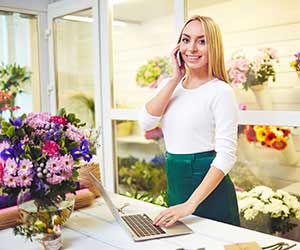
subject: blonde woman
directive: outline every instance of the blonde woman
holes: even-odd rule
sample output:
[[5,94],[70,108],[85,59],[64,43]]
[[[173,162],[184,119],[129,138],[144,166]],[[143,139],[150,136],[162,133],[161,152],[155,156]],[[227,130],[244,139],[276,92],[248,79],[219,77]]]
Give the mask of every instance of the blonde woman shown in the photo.
[[191,214],[239,226],[239,216],[234,186],[228,174],[236,160],[237,118],[237,105],[233,90],[228,83],[224,63],[223,45],[220,31],[218,26],[211,18],[203,16],[193,16],[183,26],[177,45],[172,52],[171,56],[173,67],[173,74],[161,84],[156,96],[149,101],[141,111],[140,122],[141,127],[146,131],[156,127],[160,123],[164,136],[166,147],[166,161],[165,166],[168,184],[167,190],[169,207],[157,216],[154,221],[155,225],[171,226],[179,219]]

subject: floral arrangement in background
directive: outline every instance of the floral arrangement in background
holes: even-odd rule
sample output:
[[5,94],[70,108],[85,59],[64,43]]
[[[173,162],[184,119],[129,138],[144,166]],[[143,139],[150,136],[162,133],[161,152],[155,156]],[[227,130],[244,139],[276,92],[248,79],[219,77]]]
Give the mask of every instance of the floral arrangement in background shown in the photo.
[[146,86],[151,88],[155,88],[157,87],[160,80],[170,75],[171,71],[171,67],[169,59],[166,57],[157,57],[155,58],[150,60],[145,64],[139,67],[139,68],[136,75],[136,82],[138,86],[144,87]]
[[300,203],[297,198],[282,190],[273,191],[271,188],[264,186],[258,186],[247,192],[237,192],[238,203],[240,215],[246,220],[254,220],[259,214],[263,214],[268,215],[271,219],[271,233],[278,232],[287,232],[297,226],[289,221],[294,218],[300,220]]
[[277,54],[275,49],[271,48],[259,48],[258,53],[252,61],[246,58],[245,54],[240,51],[235,53],[229,61],[228,60],[227,66],[229,78],[233,85],[241,85],[246,91],[251,87],[255,86],[264,85],[262,84],[272,78],[273,83],[276,80],[275,75],[276,73],[274,67],[275,62],[278,62]]
[[289,136],[291,132],[290,129],[285,127],[269,126],[247,125],[244,130],[244,134],[245,134],[248,141],[249,142],[258,142],[262,145],[268,147],[278,150],[282,150],[286,148],[288,144],[288,142]]
[[4,111],[9,110],[11,113],[17,110],[21,108],[18,106],[12,106],[11,101],[12,103],[12,95],[9,94],[4,91],[0,91],[0,121],[2,120],[2,116],[1,115]]
[[294,68],[296,72],[297,71],[300,71],[300,52],[296,52],[298,53],[294,54],[294,58],[295,56],[294,60],[291,61],[290,66]]
[[[2,120],[0,134],[0,186],[4,194],[10,198],[19,201],[33,200],[38,210],[46,210],[50,206],[55,206],[61,201],[65,199],[67,193],[74,193],[78,186],[77,180],[78,176],[78,167],[77,163],[82,159],[87,162],[91,160],[94,149],[90,147],[89,139],[80,128],[84,126],[74,114],[67,114],[63,108],[58,115],[53,116],[48,113],[28,113],[16,118],[11,118],[8,122]],[[38,219],[34,225],[23,225],[16,227],[15,232],[30,237],[37,233],[46,232],[53,229],[54,225],[52,221],[43,222]]]
[[2,64],[0,67],[0,90],[4,91],[8,94],[9,94],[14,98],[18,93],[22,93],[24,90],[24,86],[27,81],[30,80],[31,74],[32,73],[28,71],[26,67],[22,67],[18,65],[14,64],[10,64],[6,65]]

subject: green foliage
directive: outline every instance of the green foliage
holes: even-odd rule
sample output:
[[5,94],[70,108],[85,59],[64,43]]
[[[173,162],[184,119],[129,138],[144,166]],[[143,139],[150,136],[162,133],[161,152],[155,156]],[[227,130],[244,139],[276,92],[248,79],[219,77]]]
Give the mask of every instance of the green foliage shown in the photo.
[[153,196],[151,193],[147,192],[127,192],[124,194],[125,196],[146,202],[152,203],[157,205],[167,207],[167,195],[166,190],[162,190],[159,194],[160,195]]
[[25,83],[29,80],[31,76],[31,72],[27,71],[27,68],[15,64],[17,63],[5,65],[3,63],[0,67],[0,90],[2,90],[9,94],[10,94],[15,98],[18,93],[22,93],[24,91],[24,87]]
[[141,86],[142,87],[150,85],[153,81],[155,81],[163,74],[170,75],[171,71],[171,66],[168,58],[166,57],[156,57],[156,58],[149,60],[148,60],[147,64],[140,66],[137,73],[136,78],[137,85]]
[[146,191],[151,193],[155,195],[159,194],[161,190],[166,190],[166,177],[163,165],[153,164],[145,161],[141,161],[132,157],[128,158],[118,158],[119,174],[119,183],[125,185],[131,192],[142,191]]
[[85,107],[88,113],[89,112],[92,116],[92,127],[95,127],[95,105],[94,98],[82,92],[77,92],[79,93],[75,93],[70,96],[70,99],[75,101],[77,103]]

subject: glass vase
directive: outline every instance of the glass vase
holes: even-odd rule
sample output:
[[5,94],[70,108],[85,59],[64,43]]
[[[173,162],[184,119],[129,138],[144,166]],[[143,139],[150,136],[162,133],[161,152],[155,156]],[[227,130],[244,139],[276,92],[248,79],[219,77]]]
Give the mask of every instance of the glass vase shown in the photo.
[[66,198],[66,199],[54,204],[50,206],[37,206],[37,203],[33,200],[28,201],[20,204],[18,206],[19,215],[22,223],[25,227],[32,229],[34,232],[33,236],[41,245],[43,250],[58,250],[62,248],[62,242],[61,227],[67,220],[70,216],[74,208],[75,200],[74,198]]

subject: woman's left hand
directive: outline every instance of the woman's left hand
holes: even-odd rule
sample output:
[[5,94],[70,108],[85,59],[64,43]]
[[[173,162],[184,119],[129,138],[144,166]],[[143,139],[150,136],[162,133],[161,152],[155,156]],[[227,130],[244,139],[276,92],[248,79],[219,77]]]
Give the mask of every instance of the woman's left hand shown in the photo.
[[171,226],[178,220],[193,213],[195,210],[196,209],[193,204],[189,203],[190,202],[186,202],[181,204],[170,207],[163,211],[154,219],[153,224],[157,226],[161,226],[162,225],[165,227],[169,227]]

